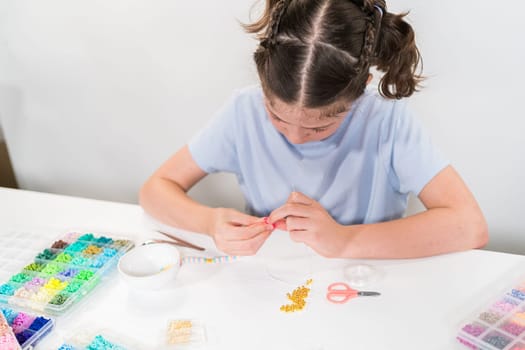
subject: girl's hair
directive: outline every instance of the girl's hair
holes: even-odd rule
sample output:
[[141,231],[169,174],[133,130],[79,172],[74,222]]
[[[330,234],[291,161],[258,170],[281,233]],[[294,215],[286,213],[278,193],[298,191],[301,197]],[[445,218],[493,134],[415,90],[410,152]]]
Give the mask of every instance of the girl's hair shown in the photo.
[[420,55],[415,43],[415,35],[411,26],[403,19],[407,14],[393,14],[387,12],[384,0],[266,0],[266,6],[262,17],[253,23],[242,25],[248,33],[256,33],[260,43],[254,54],[254,58],[265,94],[291,104],[299,103],[302,107],[313,108],[327,106],[340,101],[351,102],[357,98],[364,92],[368,78],[370,67],[374,66],[384,73],[380,82],[379,91],[384,97],[397,99],[410,96],[417,88],[422,77],[416,73],[420,60]]

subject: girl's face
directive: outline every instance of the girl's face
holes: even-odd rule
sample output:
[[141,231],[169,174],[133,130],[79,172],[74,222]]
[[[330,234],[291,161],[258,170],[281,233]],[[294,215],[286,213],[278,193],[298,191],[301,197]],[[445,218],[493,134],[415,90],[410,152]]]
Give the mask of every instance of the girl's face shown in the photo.
[[287,104],[276,98],[265,98],[265,106],[270,120],[274,127],[292,144],[303,144],[309,142],[323,140],[334,134],[343,121],[350,109],[350,105],[335,105],[322,108],[311,109]]

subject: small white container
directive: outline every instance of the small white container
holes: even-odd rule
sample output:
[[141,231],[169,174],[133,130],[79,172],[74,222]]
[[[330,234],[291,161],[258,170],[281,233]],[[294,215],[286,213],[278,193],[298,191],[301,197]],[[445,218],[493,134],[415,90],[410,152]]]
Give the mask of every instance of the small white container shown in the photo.
[[139,246],[131,250],[121,257],[118,264],[118,270],[123,279],[133,288],[144,290],[148,289],[153,290],[159,289],[175,279],[180,268],[180,253],[177,248],[170,244],[160,243]]

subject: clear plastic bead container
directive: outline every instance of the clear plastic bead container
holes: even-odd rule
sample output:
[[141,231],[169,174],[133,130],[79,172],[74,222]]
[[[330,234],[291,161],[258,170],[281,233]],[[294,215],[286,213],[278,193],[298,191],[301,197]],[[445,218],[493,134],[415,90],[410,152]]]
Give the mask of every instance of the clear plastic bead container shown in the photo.
[[0,233],[0,303],[22,307],[47,314],[60,316],[82,299],[95,287],[100,284],[115,267],[120,257],[135,244],[130,239],[114,237],[110,234],[78,231],[68,231],[51,242],[35,232],[19,231]]
[[[11,333],[7,336],[5,344],[0,340],[0,349],[5,350],[28,350],[33,349],[35,345],[51,331],[55,324],[55,322],[51,317],[39,315],[15,308],[7,306],[0,306],[0,338],[5,329]],[[10,328],[5,328],[6,324]]]
[[467,348],[478,350],[525,350],[525,280],[521,283],[516,283],[504,291],[481,308],[470,317],[468,321],[462,323],[456,339]]
[[57,350],[117,350],[139,350],[146,349],[145,347],[129,337],[116,333],[113,331],[102,329],[103,330],[81,329],[75,331],[67,337],[65,341]]

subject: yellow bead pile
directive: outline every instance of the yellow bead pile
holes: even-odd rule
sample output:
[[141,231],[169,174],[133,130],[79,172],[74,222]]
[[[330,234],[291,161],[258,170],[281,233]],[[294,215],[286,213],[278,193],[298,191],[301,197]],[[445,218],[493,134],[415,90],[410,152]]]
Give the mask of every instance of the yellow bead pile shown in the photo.
[[45,289],[52,291],[60,291],[66,287],[67,287],[68,283],[69,282],[63,282],[57,278],[51,277],[48,281],[43,287]]
[[308,296],[310,291],[309,287],[313,281],[312,279],[308,279],[305,284],[298,287],[290,293],[287,293],[287,298],[293,303],[280,306],[280,311],[288,313],[303,310],[306,304],[306,300],[305,300]]
[[82,252],[86,255],[96,255],[102,252],[102,248],[98,247],[94,245],[90,245]]

